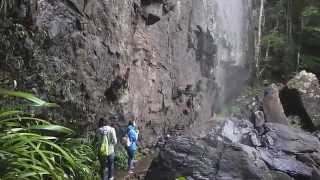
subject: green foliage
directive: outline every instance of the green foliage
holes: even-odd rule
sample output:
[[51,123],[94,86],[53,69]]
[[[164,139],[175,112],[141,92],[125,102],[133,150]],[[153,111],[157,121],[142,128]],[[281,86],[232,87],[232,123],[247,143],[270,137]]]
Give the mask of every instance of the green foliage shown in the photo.
[[299,1],[285,0],[272,0],[266,1],[265,14],[265,23],[263,29],[262,45],[260,57],[259,70],[260,79],[269,79],[273,81],[286,81],[297,71],[303,68],[308,68],[307,70],[314,72],[318,72],[317,68],[320,66],[317,60],[320,56],[318,50],[320,47],[320,10],[319,3],[303,0]]
[[283,50],[284,47],[285,49],[286,43],[286,39],[284,35],[279,33],[280,32],[273,32],[267,35],[262,38],[262,42],[263,46],[268,46],[274,50],[275,52],[279,52]]
[[181,177],[177,177],[176,180],[187,180],[187,178],[183,176],[179,176]]
[[316,16],[320,16],[320,12],[319,8],[314,6],[309,6],[311,7],[306,7],[302,13],[302,16],[307,17]]
[[10,96],[23,98],[28,100],[34,103],[33,106],[50,107],[55,107],[58,105],[54,103],[49,103],[40,99],[36,97],[31,94],[22,92],[15,91],[11,91],[0,88],[0,95]]
[[[72,138],[72,130],[62,126],[56,125],[41,119],[35,117],[22,111],[10,110],[0,112],[0,179],[8,180],[13,179],[68,179],[94,179],[96,176],[96,167],[92,165],[96,160],[93,148],[79,139]],[[32,102],[37,106],[44,106],[48,104],[29,94],[23,93],[18,93],[1,89],[1,95],[22,97]]]
[[307,56],[305,55],[301,57],[302,61],[303,62],[299,65],[302,66],[299,68],[304,69],[309,69],[315,66],[320,65],[320,57],[314,56]]
[[115,153],[115,164],[118,169],[125,170],[127,169],[127,164],[128,158],[126,150],[121,146],[116,146]]
[[262,91],[263,92],[265,88],[266,87],[262,84],[264,83],[265,84],[272,84],[268,81],[265,81],[262,83],[258,81],[258,82],[255,83],[254,86],[250,86],[245,89],[242,95],[242,96],[249,97],[255,97],[260,95]]

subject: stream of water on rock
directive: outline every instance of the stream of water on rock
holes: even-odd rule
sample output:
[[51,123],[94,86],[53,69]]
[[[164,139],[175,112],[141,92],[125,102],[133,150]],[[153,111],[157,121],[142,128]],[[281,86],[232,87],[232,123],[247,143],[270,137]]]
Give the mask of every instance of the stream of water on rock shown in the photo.
[[250,2],[246,0],[208,0],[207,2],[208,10],[214,11],[215,19],[210,19],[214,21],[214,22],[211,28],[209,28],[210,32],[216,40],[217,48],[217,63],[215,73],[216,80],[220,87],[220,101],[222,103],[231,99],[239,93],[241,87],[249,77],[250,72],[246,65],[248,61],[248,54],[250,46],[249,37],[250,29],[249,10],[248,12]]

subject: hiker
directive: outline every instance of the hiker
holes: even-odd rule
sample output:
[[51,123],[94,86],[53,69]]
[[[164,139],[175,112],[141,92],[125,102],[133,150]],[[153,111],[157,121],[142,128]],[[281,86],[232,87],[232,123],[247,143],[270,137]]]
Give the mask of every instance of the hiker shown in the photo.
[[129,173],[133,173],[134,165],[133,166],[135,154],[138,148],[137,144],[138,136],[139,132],[136,126],[135,120],[135,116],[133,113],[129,113],[128,121],[129,119],[129,121],[127,129],[127,135],[128,141],[127,145],[128,163],[128,171]]
[[[101,174],[102,180],[113,180],[114,178],[114,162],[115,156],[114,145],[117,144],[117,139],[115,129],[115,125],[111,123],[111,126],[106,125],[106,121],[103,117],[99,121],[99,128],[98,133],[99,141],[99,157],[101,168]],[[108,174],[107,176],[105,172],[107,168],[108,170]]]

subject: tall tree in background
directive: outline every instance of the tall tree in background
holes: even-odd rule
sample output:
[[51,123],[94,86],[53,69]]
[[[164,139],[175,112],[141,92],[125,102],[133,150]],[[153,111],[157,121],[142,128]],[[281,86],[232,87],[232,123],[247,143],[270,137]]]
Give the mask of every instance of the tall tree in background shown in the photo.
[[320,2],[309,0],[301,0],[297,1],[291,0],[271,0],[265,2],[264,13],[264,24],[259,24],[259,26],[263,27],[261,42],[261,50],[259,54],[259,71],[262,79],[274,79],[280,81],[284,81],[286,80],[297,71],[302,69],[306,69],[319,75],[320,59],[320,54],[318,50],[320,47],[320,9],[319,11]]
[[256,77],[259,78],[261,73],[260,72],[260,59],[261,43],[262,30],[262,26],[264,7],[264,0],[260,0],[259,18],[258,25],[258,35],[255,47],[256,47],[255,52],[255,59]]

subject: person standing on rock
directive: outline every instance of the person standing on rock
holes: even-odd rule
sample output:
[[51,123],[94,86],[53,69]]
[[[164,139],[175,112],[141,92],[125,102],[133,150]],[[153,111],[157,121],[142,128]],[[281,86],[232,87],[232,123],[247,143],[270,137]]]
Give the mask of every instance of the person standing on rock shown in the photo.
[[[115,156],[114,145],[117,144],[117,140],[116,133],[114,126],[116,125],[112,124],[111,125],[111,126],[106,125],[106,120],[102,117],[99,121],[98,137],[99,147],[98,149],[99,153],[99,159],[101,167],[101,176],[102,180],[114,180],[114,162]],[[108,173],[105,173],[107,169]]]
[[128,171],[129,173],[133,173],[134,165],[133,165],[136,152],[138,148],[137,144],[139,131],[138,130],[136,126],[135,120],[135,116],[133,113],[129,113],[128,116],[129,116],[128,119],[129,121],[127,129],[127,135],[128,141],[127,145],[128,163]]

